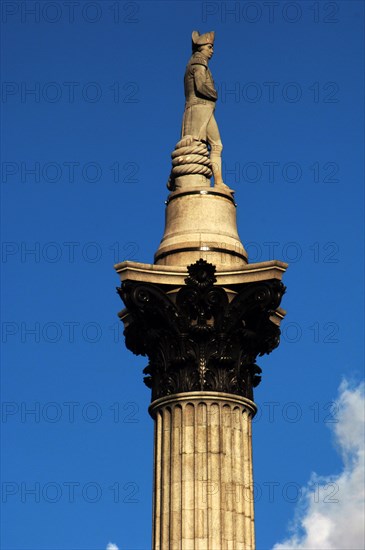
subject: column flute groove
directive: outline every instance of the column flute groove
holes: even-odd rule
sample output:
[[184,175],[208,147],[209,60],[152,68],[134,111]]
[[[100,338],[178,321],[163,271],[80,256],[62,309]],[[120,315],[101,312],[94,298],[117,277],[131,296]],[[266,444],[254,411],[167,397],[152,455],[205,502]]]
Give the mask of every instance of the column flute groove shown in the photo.
[[254,490],[253,479],[252,446],[252,417],[248,424],[248,445],[249,449],[248,450],[249,454],[250,466],[250,484],[252,488],[251,494],[251,498],[250,502],[251,506],[251,548],[255,549],[255,527],[254,504]]

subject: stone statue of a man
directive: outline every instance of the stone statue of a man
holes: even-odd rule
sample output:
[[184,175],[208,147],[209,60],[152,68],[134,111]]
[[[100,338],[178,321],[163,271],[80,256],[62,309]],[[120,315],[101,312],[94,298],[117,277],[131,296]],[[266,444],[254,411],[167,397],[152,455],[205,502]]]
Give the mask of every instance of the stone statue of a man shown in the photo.
[[184,80],[185,98],[186,100],[183,118],[181,138],[191,136],[191,141],[196,140],[208,143],[210,147],[210,158],[214,179],[214,185],[224,185],[222,177],[221,158],[221,154],[223,147],[218,128],[214,115],[215,105],[217,98],[217,94],[211,72],[208,67],[208,62],[213,55],[214,49],[214,32],[210,32],[200,35],[197,31],[193,31],[192,36],[192,47],[193,53],[187,65]]

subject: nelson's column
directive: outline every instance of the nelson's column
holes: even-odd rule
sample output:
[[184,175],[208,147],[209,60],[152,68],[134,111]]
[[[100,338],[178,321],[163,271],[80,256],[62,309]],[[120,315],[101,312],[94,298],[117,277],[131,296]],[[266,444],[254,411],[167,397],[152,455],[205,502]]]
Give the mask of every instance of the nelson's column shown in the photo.
[[259,384],[261,369],[256,363],[256,357],[269,353],[279,345],[280,323],[285,313],[279,306],[285,288],[281,281],[288,264],[275,260],[250,264],[237,232],[234,191],[223,182],[221,164],[222,142],[214,115],[217,94],[208,64],[213,54],[214,31],[201,35],[195,30],[192,34],[192,55],[186,68],[184,83],[186,100],[180,140],[172,153],[172,168],[168,184],[165,231],[152,265],[126,261],[114,266],[122,279],[118,292],[126,307],[119,315],[125,326],[124,332],[126,345],[134,354],[147,356],[149,361],[144,371],[144,382],[152,391],[152,400],[149,410],[154,422],[153,550],[231,549],[255,549],[254,524],[251,421],[256,411],[252,389]]

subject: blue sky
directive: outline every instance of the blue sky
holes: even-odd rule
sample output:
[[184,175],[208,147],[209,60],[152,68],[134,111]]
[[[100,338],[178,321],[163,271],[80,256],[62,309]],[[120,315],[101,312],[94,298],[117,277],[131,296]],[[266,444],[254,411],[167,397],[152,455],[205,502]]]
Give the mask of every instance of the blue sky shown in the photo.
[[[320,506],[322,516],[333,520],[352,498],[360,455],[358,421],[362,392],[358,385],[363,376],[363,131],[363,35],[364,5],[361,1],[315,2],[157,2],[79,1],[75,3],[2,1],[2,353],[2,541],[3,550],[105,550],[110,541],[121,550],[149,550],[151,527],[153,422],[148,415],[149,391],[142,383],[142,370],[147,361],[126,351],[117,312],[123,307],[114,289],[119,282],[112,265],[126,259],[150,263],[162,237],[170,155],[179,137],[184,101],[182,79],[190,53],[191,30],[216,31],[215,54],[210,66],[220,94],[216,114],[222,137],[225,182],[236,190],[238,230],[252,262],[277,258],[291,264],[284,279],[288,289],[282,304],[287,311],[280,348],[258,362],[263,369],[263,381],[254,394],[260,410],[254,424],[254,473],[257,486],[256,529],[258,550],[270,549],[289,540],[287,548],[329,548],[304,532],[315,515],[313,501]],[[356,548],[357,540],[342,542],[346,525],[331,548]],[[331,483],[337,484],[336,502],[331,502]],[[294,518],[305,517],[304,523],[293,524]],[[293,525],[295,539],[290,539],[289,526]],[[345,518],[355,518],[350,507]]]

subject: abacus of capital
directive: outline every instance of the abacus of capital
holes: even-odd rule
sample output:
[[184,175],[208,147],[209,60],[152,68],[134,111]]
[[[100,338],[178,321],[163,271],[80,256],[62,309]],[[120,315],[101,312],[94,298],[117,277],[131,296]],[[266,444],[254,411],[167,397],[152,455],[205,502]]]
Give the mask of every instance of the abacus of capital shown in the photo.
[[152,400],[149,410],[154,422],[153,550],[192,550],[255,549],[251,422],[256,410],[252,392],[261,380],[261,369],[256,363],[257,356],[270,353],[279,343],[281,321],[286,313],[279,307],[285,288],[281,281],[288,264],[275,260],[250,264],[237,231],[234,191],[223,182],[221,170],[222,143],[214,114],[217,95],[208,65],[214,50],[214,32],[199,35],[195,30],[192,35],[192,54],[186,69],[184,82],[186,99],[181,136],[172,154],[172,169],[167,186],[170,192],[166,204],[166,218],[164,234],[152,265],[126,261],[115,266],[121,280],[118,292],[126,307],[118,314],[124,324],[125,344],[134,354],[147,356],[149,361],[144,371],[144,382],[152,391]]

